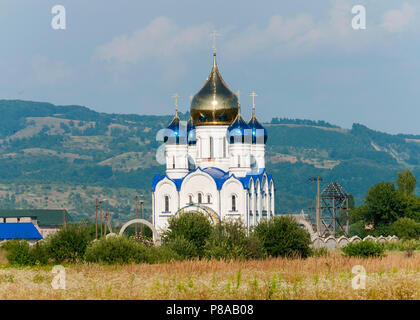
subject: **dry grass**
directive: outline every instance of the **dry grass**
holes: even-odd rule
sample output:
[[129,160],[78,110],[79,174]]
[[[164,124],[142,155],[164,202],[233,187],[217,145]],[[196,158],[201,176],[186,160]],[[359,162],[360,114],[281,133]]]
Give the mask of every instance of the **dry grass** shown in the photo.
[[[305,260],[273,259],[243,262],[201,261],[178,262],[156,265],[103,266],[83,264],[66,267],[66,290],[53,290],[50,282],[54,276],[51,272],[51,267],[35,268],[16,268],[6,267],[0,268],[0,299],[217,299],[420,299],[420,255],[417,251],[414,257],[407,257],[402,253],[394,252],[383,258],[362,259],[342,257],[338,252],[327,257],[309,258]],[[351,271],[354,265],[362,265],[367,271],[366,289],[353,290],[350,282],[354,276]]]

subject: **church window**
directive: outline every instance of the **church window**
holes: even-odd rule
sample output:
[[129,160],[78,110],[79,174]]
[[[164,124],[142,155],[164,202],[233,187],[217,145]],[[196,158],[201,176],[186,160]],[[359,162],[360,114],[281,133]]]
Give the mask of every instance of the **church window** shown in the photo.
[[232,195],[232,211],[236,211],[236,196],[234,195]]
[[240,168],[240,154],[238,157],[238,168]]
[[175,156],[173,156],[173,167],[175,170]]
[[210,137],[210,156],[208,157],[212,158],[214,157],[213,150],[213,143],[214,145],[213,137]]
[[207,203],[209,203],[210,205],[211,201],[211,196],[209,193],[207,196]]
[[192,195],[189,195],[189,204],[192,204],[193,202],[193,200]]
[[165,196],[164,199],[164,204],[165,210],[163,211],[168,212],[169,212],[169,196]]
[[200,193],[198,193],[198,203],[201,204],[202,202],[202,194]]

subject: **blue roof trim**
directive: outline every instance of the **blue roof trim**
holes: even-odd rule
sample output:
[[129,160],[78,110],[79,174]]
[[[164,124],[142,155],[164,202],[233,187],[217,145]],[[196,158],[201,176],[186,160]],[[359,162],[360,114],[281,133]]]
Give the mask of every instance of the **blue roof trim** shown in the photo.
[[29,223],[20,222],[22,223],[0,223],[0,240],[10,240],[17,239],[34,240],[38,240],[42,239],[42,236],[33,223],[27,222]]
[[155,174],[152,185],[152,191],[154,192],[158,183],[165,178],[166,178],[174,183],[178,191],[180,190],[183,179],[172,179],[170,178],[166,175]]
[[[249,182],[252,177],[255,182],[258,179],[260,182],[260,189],[262,190],[261,182],[263,177],[266,172],[266,168],[262,169],[257,173],[250,172],[244,177],[237,177],[233,174],[229,174],[221,169],[214,167],[209,167],[202,169],[198,166],[195,170],[191,171],[186,175],[182,178],[178,179],[171,179],[166,175],[162,175],[156,174],[153,180],[152,191],[155,191],[157,185],[162,179],[166,178],[171,181],[176,185],[177,191],[180,191],[183,182],[187,176],[199,170],[202,172],[206,173],[212,177],[216,184],[217,190],[221,190],[223,186],[226,181],[233,177],[234,178],[241,182],[244,188],[245,189],[249,190]],[[268,182],[271,182],[272,178],[272,175],[267,175]]]

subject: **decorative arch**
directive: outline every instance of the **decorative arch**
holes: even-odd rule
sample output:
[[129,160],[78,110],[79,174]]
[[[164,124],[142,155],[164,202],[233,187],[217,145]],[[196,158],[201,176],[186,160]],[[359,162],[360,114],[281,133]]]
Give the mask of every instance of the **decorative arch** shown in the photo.
[[143,224],[150,228],[152,231],[153,237],[153,241],[156,246],[160,246],[161,244],[161,238],[159,235],[159,234],[155,228],[149,221],[142,219],[134,219],[125,223],[122,227],[119,233],[120,237],[124,232],[127,228],[128,227],[133,224]]
[[194,171],[189,173],[184,177],[180,189],[183,189],[185,184],[187,184],[193,177],[201,175],[202,176],[206,177],[210,184],[212,184],[217,191],[217,186],[215,181],[214,181],[213,177],[204,171],[199,167]]
[[220,218],[214,210],[208,207],[203,205],[193,204],[194,205],[189,205],[179,209],[175,214],[175,216],[179,214],[191,212],[199,212],[204,214],[208,216],[210,220],[213,224],[220,224]]

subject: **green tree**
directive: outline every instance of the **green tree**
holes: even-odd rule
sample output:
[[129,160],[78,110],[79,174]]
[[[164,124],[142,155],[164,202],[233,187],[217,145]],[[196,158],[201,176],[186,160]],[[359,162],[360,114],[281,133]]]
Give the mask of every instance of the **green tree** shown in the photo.
[[398,178],[396,182],[398,186],[400,191],[404,192],[406,194],[413,194],[415,190],[416,186],[416,179],[415,177],[410,170],[405,170],[407,171],[402,171],[398,173]]
[[311,254],[311,250],[309,246],[311,242],[309,233],[305,230],[291,217],[274,217],[273,219],[261,221],[255,228],[255,235],[261,240],[268,255],[276,257],[276,256],[291,257],[299,256],[305,258]]
[[[170,218],[168,222],[168,229],[165,233],[163,238],[165,243],[169,243],[172,241],[180,241],[180,238],[183,238],[191,243],[196,249],[195,251],[199,257],[202,257],[205,243],[212,231],[212,226],[207,216],[198,212],[186,212]],[[189,251],[194,253],[194,250]]]
[[365,205],[360,208],[362,216],[366,222],[373,222],[375,227],[379,224],[388,224],[393,222],[404,215],[406,207],[402,194],[397,190],[395,188],[394,184],[390,182],[382,182],[370,188],[366,197],[365,198]]
[[420,223],[419,223],[412,219],[408,218],[400,218],[392,224],[392,229],[399,238],[412,239],[414,239],[419,238],[420,234]]

